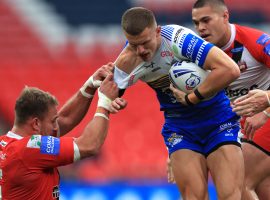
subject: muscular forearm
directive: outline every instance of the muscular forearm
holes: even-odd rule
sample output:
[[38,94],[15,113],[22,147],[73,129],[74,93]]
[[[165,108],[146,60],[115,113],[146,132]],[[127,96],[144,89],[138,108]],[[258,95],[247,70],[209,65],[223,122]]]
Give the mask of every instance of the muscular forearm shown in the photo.
[[[198,89],[202,95],[206,98],[210,97],[214,95],[218,92],[226,87],[240,76],[240,71],[238,67],[234,61],[229,58],[226,54],[216,47],[213,47],[210,51],[204,66],[206,70],[211,70],[209,74],[205,80],[198,88]],[[190,100],[195,103],[198,101],[194,93],[193,93],[189,95]]]
[[[92,99],[93,98],[88,98],[82,95],[80,91],[78,91],[72,98],[67,101],[61,109],[60,108],[58,122],[60,130],[60,134],[63,135],[72,130],[75,126],[79,124],[87,112],[91,103]],[[92,94],[94,94],[95,90],[96,89],[88,89],[87,93]]]
[[75,139],[75,141],[78,146],[80,151],[81,159],[87,157],[94,155],[98,153],[101,147],[104,142],[107,135],[109,124],[109,112],[105,109],[99,106],[94,117],[89,123],[84,130],[82,134],[79,138]]

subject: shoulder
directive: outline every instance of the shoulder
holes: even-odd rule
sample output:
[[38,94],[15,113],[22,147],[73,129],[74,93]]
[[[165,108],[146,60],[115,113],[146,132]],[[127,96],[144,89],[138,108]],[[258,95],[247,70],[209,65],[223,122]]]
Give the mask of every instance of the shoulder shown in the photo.
[[116,66],[123,71],[129,74],[132,70],[142,62],[142,59],[138,56],[137,56],[135,51],[129,46],[126,46],[126,47],[120,54],[116,60],[115,63]]
[[267,63],[267,65],[269,65],[270,59],[270,35],[260,30],[253,28],[245,26],[237,25],[235,25],[236,29],[236,35],[235,40],[236,40],[245,46],[254,58],[258,61],[263,63]]
[[161,27],[161,36],[175,43],[176,43],[178,39],[182,37],[186,37],[188,34],[197,35],[195,32],[188,28],[183,26],[172,24],[168,25],[165,25]]
[[236,32],[236,39],[239,40],[244,43],[256,43],[254,44],[261,42],[259,41],[267,38],[269,41],[269,35],[260,30],[250,27],[238,25],[239,24],[235,24]]

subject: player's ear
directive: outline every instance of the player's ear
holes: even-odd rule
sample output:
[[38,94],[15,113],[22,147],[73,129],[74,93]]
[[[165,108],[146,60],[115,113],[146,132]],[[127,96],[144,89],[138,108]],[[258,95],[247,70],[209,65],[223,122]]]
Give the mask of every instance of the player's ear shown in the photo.
[[223,16],[225,21],[228,22],[229,22],[229,14],[228,10],[225,10]]
[[156,29],[156,33],[159,34],[160,34],[161,30],[161,26],[158,25]]
[[33,119],[32,117],[30,121],[31,125],[31,126],[34,132],[38,134],[40,133],[41,122],[40,121],[37,117],[33,117]]

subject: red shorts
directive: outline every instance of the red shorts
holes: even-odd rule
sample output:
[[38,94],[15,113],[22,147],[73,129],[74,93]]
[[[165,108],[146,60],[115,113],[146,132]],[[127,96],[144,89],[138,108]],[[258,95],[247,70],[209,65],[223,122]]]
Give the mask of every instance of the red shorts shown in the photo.
[[[270,155],[270,119],[268,119],[266,123],[260,128],[256,131],[254,136],[253,141],[255,144],[255,146],[257,146],[261,148],[269,155]],[[242,119],[241,122],[241,126],[243,127],[245,119]],[[248,142],[251,143],[252,145],[252,142]]]

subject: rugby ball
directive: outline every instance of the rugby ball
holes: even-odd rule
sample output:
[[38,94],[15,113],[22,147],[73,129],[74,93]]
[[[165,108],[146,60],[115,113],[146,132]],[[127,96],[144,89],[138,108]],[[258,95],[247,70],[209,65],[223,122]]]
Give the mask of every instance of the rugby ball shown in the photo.
[[198,87],[206,78],[209,72],[196,65],[195,63],[184,61],[180,61],[182,62],[177,62],[173,64],[169,71],[169,75],[170,81],[173,85],[173,86],[182,91],[186,93],[190,93]]

